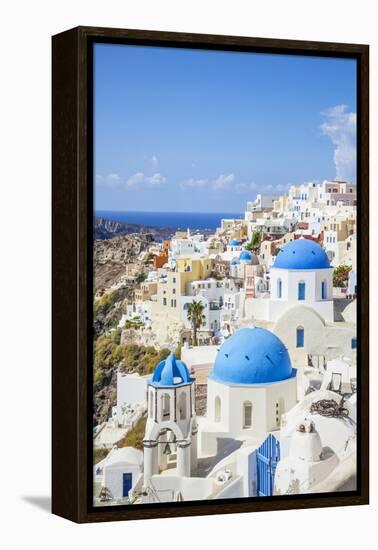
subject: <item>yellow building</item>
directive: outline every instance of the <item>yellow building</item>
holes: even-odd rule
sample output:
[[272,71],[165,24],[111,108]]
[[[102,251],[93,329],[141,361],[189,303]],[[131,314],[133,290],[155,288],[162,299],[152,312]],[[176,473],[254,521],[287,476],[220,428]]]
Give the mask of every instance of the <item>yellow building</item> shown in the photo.
[[174,318],[180,319],[181,313],[181,295],[185,295],[187,284],[193,281],[207,279],[210,275],[212,267],[212,263],[210,258],[181,258],[177,260],[177,271],[168,271],[165,277],[161,278],[158,283],[157,294],[157,301],[154,309],[156,313],[165,313]]
[[150,299],[152,295],[156,294],[157,290],[157,282],[147,281],[141,283],[140,288],[139,288],[135,290],[135,301],[137,302],[141,302]]

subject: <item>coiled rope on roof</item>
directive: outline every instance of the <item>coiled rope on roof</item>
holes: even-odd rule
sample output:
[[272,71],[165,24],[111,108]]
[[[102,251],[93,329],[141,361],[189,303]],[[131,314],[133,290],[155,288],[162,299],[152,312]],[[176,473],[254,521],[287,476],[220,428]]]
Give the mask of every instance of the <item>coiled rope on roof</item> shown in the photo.
[[344,400],[342,399],[339,404],[335,400],[331,399],[321,399],[323,400],[316,401],[312,403],[310,409],[310,413],[315,414],[319,414],[326,417],[349,417],[349,410],[344,406]]

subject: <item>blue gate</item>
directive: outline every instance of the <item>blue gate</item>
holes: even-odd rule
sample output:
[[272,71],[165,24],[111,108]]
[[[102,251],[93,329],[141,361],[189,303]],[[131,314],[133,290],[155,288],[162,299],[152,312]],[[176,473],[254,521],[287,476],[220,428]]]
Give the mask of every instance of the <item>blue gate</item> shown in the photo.
[[129,490],[132,488],[132,474],[130,473],[123,473],[123,494],[122,492],[123,497],[128,497]]
[[274,480],[277,464],[280,459],[280,445],[277,439],[271,434],[270,434],[261,445],[257,452],[257,496],[269,496],[273,495],[274,487]]

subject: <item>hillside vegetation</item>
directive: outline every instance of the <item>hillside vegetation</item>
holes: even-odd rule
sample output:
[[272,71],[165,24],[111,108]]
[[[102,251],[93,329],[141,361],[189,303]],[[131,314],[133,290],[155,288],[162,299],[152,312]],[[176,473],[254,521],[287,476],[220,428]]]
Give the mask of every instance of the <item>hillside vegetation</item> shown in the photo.
[[158,351],[153,347],[134,344],[120,344],[121,331],[117,330],[109,334],[104,334],[98,338],[94,346],[94,380],[95,384],[100,386],[104,383],[104,378],[110,376],[108,371],[119,367],[124,371],[130,373],[138,372],[139,376],[152,373],[157,363],[166,358],[170,352],[167,348]]

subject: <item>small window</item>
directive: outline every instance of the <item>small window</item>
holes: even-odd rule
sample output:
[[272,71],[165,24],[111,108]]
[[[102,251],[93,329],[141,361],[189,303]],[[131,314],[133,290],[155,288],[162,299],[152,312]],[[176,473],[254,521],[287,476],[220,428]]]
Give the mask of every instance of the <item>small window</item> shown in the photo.
[[180,396],[178,402],[179,400],[178,406],[179,404],[179,413],[178,415],[180,420],[184,420],[186,419],[187,405],[186,394],[184,391]]
[[243,405],[243,427],[246,428],[251,428],[252,426],[252,403],[250,402],[245,402]]
[[303,348],[304,346],[304,330],[302,327],[298,327],[296,330],[296,347],[299,348]]
[[280,279],[278,279],[277,284],[277,298],[282,298],[282,280]]
[[298,285],[298,300],[305,300],[305,283],[303,282],[299,282]]
[[152,418],[153,418],[154,402],[154,392],[152,391],[150,392],[149,393],[150,401],[149,405],[150,404],[149,416]]
[[167,304],[167,298],[164,297],[163,300],[163,305],[166,306]]
[[221,401],[219,396],[217,396],[215,397],[214,408],[214,418],[215,422],[220,422],[221,418]]
[[321,288],[321,296],[324,301],[327,297],[327,292],[326,281],[322,281]]
[[161,405],[162,417],[164,420],[169,420],[170,416],[170,395],[168,394],[163,394],[161,397],[161,401],[162,401]]
[[354,349],[358,348],[357,347],[357,338],[352,338],[351,344],[351,348]]

